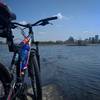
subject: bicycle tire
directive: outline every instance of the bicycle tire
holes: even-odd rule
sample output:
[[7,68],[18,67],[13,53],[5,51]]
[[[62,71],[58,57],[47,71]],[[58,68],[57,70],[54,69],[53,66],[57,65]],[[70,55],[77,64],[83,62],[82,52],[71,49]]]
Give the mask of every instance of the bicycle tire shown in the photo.
[[[30,53],[30,58],[29,58],[29,66],[28,66],[29,75],[31,79],[32,87],[34,92],[34,98],[35,100],[42,100],[42,87],[41,86],[40,70],[39,70],[39,66],[38,66],[37,57],[36,57],[36,52],[33,52],[31,51],[31,53]],[[35,88],[34,87],[35,87]],[[35,89],[35,90],[34,89]]]
[[[5,66],[0,63],[0,82],[2,83],[0,83],[4,91],[3,90],[4,94],[2,97],[0,95],[0,100],[6,100],[7,96],[9,92],[11,80],[12,80],[10,75],[6,68],[5,67]],[[2,89],[0,89],[0,92],[2,92]]]

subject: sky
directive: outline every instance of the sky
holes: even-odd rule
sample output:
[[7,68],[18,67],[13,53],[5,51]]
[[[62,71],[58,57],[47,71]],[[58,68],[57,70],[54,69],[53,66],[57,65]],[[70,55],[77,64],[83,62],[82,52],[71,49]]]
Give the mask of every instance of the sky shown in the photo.
[[77,39],[82,39],[87,38],[93,36],[97,34],[100,35],[100,0],[1,0],[4,1],[6,3],[17,16],[17,21],[20,22],[28,22],[33,23],[38,20],[43,18],[50,17],[55,15],[59,15],[60,17],[60,18],[54,21],[52,21],[53,25],[50,25],[42,27],[37,27],[33,28],[35,33],[35,36],[36,40],[44,41],[54,40],[52,41],[60,40],[64,40],[68,39],[69,36],[72,36]]

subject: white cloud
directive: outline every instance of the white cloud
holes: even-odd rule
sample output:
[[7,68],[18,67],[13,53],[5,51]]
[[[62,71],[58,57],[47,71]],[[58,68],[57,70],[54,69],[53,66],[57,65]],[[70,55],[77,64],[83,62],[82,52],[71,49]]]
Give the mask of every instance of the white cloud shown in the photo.
[[85,31],[81,32],[84,34],[95,34],[95,32]]
[[69,20],[73,17],[71,16],[65,16],[61,14],[63,13],[58,13],[57,16],[59,19]]
[[26,21],[22,21],[20,22],[19,23],[24,25],[28,23]]
[[57,16],[60,20],[61,19],[64,17],[61,13],[58,13]]

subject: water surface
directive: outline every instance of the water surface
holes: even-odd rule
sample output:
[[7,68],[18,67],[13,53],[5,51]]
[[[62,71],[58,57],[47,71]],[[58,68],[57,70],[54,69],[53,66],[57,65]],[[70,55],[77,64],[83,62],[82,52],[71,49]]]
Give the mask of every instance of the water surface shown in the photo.
[[[41,63],[42,81],[43,85],[51,83],[57,84],[61,89],[62,92],[63,90],[63,94],[66,99],[64,100],[100,100],[100,46],[75,46],[57,45],[50,45],[48,46],[40,46]],[[8,52],[7,47],[0,45],[0,52],[1,50],[0,57],[0,62],[4,63],[7,66],[11,65],[10,64],[12,54]]]

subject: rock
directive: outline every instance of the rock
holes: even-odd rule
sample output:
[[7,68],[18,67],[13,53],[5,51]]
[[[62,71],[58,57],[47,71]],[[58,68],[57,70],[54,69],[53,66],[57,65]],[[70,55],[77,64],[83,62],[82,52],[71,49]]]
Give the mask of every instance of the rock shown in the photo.
[[[63,97],[61,93],[61,92],[60,88],[59,90],[57,86],[53,84],[48,84],[50,85],[43,86],[42,90],[43,92],[43,100],[63,100]],[[28,92],[32,92],[32,89],[29,89]],[[27,99],[32,100],[30,98]]]
[[61,93],[60,92],[60,91],[56,85],[52,84],[48,85],[43,87],[43,100],[63,100],[63,97]]

